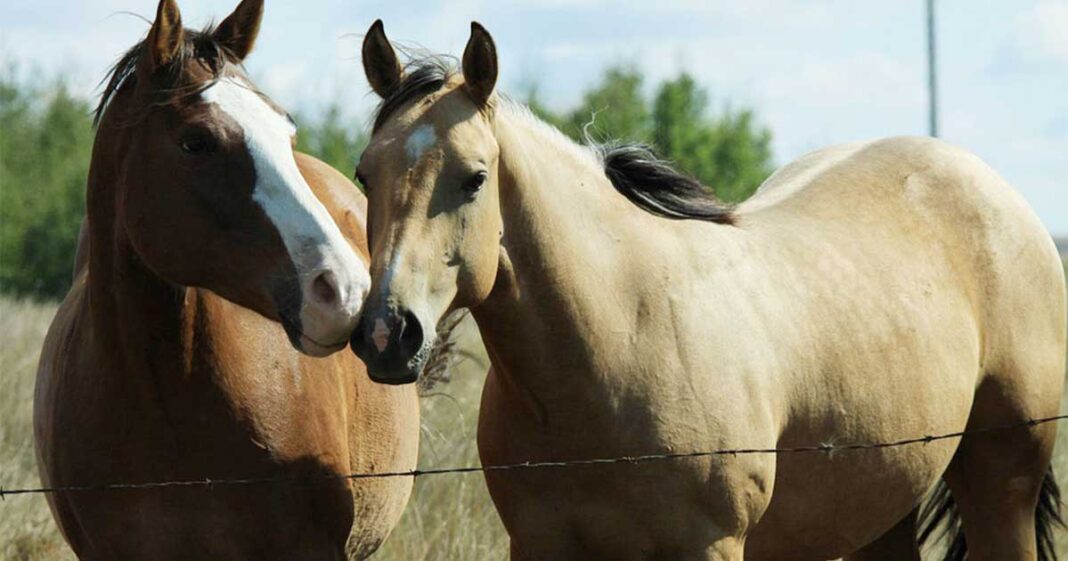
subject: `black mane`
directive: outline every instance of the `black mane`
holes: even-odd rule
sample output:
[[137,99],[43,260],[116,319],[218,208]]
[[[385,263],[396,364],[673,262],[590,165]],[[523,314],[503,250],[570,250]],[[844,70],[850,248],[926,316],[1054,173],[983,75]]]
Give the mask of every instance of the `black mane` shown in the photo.
[[695,179],[677,171],[670,162],[657,156],[650,146],[640,144],[598,145],[604,163],[605,173],[616,190],[642,209],[655,215],[671,219],[696,219],[722,224],[733,224],[734,219],[730,206],[719,200],[710,189]]
[[438,56],[426,56],[414,59],[405,65],[401,80],[389,95],[383,99],[377,109],[372,129],[372,133],[378,130],[390,116],[402,107],[413,101],[421,99],[441,89],[455,73],[455,61],[449,57],[437,55]]
[[[216,80],[221,76],[225,67],[231,64],[238,64],[232,54],[214,38],[214,26],[209,26],[201,31],[184,29],[184,40],[174,61],[169,68],[169,79],[173,84],[179,81],[182,70],[190,60],[197,60],[210,69]],[[106,84],[94,113],[94,126],[98,126],[108,105],[121,88],[135,85],[137,80],[137,69],[145,50],[147,37],[127,51],[112,67],[102,83]],[[200,91],[203,87],[191,92],[176,88],[167,92],[176,95],[183,95]]]
[[[691,219],[723,224],[734,224],[731,206],[719,200],[711,190],[695,179],[676,170],[670,162],[657,156],[651,147],[643,144],[599,144],[588,142],[602,157],[605,174],[617,191],[636,205],[652,214],[671,219]],[[372,134],[380,128],[390,116],[409,103],[426,97],[440,90],[456,72],[453,59],[444,56],[431,55],[413,58],[405,66],[401,81],[379,106],[373,123]]]

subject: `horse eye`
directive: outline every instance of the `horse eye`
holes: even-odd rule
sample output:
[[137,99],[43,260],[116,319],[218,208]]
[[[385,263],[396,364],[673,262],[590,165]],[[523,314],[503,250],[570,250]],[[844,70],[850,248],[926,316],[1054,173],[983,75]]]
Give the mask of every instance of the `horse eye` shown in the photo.
[[180,143],[180,147],[183,152],[190,155],[201,155],[213,152],[215,147],[213,141],[206,137],[201,135],[195,135],[184,138]]
[[486,171],[479,171],[466,180],[461,187],[469,193],[476,193],[483,187],[488,175]]

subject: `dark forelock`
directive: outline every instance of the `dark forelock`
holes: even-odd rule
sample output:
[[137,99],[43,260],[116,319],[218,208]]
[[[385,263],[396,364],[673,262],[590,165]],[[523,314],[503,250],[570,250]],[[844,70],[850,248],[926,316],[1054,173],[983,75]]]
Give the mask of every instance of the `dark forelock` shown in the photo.
[[[214,26],[209,26],[201,31],[185,29],[184,40],[174,60],[169,66],[170,78],[177,83],[183,69],[189,61],[194,60],[201,62],[211,71],[215,79],[219,78],[228,65],[239,65],[238,60],[214,38]],[[113,98],[122,88],[136,84],[138,66],[146,50],[147,37],[127,51],[114,65],[107,76],[102,82],[106,84],[94,113],[94,125],[99,125],[105,111]],[[184,95],[197,92],[204,88],[199,88],[194,91],[168,90],[175,95]]]
[[427,55],[412,60],[405,65],[402,78],[395,88],[382,100],[376,112],[373,124],[372,133],[378,130],[389,117],[408,104],[426,97],[440,90],[455,74],[455,59],[442,55]]

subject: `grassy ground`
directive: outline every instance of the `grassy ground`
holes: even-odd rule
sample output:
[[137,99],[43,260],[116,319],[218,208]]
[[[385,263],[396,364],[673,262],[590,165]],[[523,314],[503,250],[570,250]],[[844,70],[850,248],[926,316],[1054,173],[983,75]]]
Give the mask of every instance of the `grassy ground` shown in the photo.
[[[0,333],[4,334],[0,347],[0,484],[8,488],[37,486],[40,482],[37,475],[32,436],[32,409],[33,387],[38,355],[42,341],[55,310],[54,306],[37,305],[0,298]],[[19,560],[73,559],[56,530],[44,498],[39,495],[10,497],[0,504],[0,559]]]
[[[403,520],[374,560],[381,561],[507,560],[507,540],[478,474],[425,477],[417,481],[414,493]],[[31,422],[33,383],[40,344],[55,307],[0,299],[0,332],[5,335],[0,347],[0,483],[9,488],[37,485]],[[420,464],[425,467],[477,465],[474,436],[479,394],[485,365],[485,356],[473,356],[457,365],[452,383],[435,389],[423,401],[423,439]],[[42,496],[13,496],[0,504],[0,560],[51,561],[73,559],[56,530]],[[1068,426],[1061,428],[1054,464],[1060,482],[1068,488]],[[1060,550],[1068,553],[1068,532],[1059,533]],[[1062,403],[1062,411],[1068,411],[1068,397]]]

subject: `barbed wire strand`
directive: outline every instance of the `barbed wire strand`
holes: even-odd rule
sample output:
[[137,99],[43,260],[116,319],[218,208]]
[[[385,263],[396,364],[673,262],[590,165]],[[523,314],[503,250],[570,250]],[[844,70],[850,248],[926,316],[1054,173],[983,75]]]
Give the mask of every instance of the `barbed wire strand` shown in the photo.
[[354,480],[406,477],[420,477],[438,475],[545,469],[617,464],[634,464],[695,458],[762,454],[819,453],[831,454],[841,451],[884,449],[928,443],[971,435],[1027,428],[1068,419],[1068,414],[1035,419],[1013,424],[988,427],[874,443],[825,444],[777,448],[741,448],[572,460],[527,462],[510,464],[421,469],[402,471],[338,474],[300,475],[261,477],[184,480],[135,483],[111,483],[6,489],[0,485],[0,501],[11,495],[42,494],[64,492],[114,491],[186,487],[203,487],[209,490],[217,486],[266,484],[270,483]]

